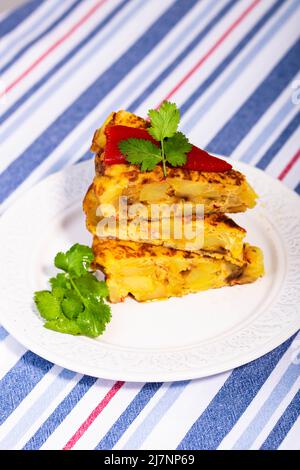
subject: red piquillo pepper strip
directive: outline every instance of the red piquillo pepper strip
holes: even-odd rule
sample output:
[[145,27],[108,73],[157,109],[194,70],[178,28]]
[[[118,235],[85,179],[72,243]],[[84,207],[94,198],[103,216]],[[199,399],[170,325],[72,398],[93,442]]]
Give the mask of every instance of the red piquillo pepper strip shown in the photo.
[[208,172],[224,172],[232,169],[232,165],[223,160],[213,156],[204,150],[197,147],[193,146],[189,153],[187,155],[187,159],[186,163],[181,167],[189,170],[203,171]]
[[105,132],[106,138],[106,142],[104,159],[104,163],[108,165],[113,164],[128,163],[119,148],[119,144],[122,140],[126,140],[130,138],[144,139],[148,140],[152,142],[159,147],[160,143],[153,139],[146,129],[136,128],[120,125],[115,126],[111,126],[106,128]]
[[[150,141],[159,147],[160,143],[153,139],[146,129],[136,128],[119,125],[107,127],[105,131],[106,137],[106,143],[104,155],[104,163],[108,165],[115,164],[128,163],[118,147],[121,140],[125,140],[131,138],[145,139]],[[224,172],[229,170],[233,167],[224,160],[212,156],[205,151],[195,146],[193,146],[191,150],[187,155],[187,162],[181,167],[190,170],[212,172]]]

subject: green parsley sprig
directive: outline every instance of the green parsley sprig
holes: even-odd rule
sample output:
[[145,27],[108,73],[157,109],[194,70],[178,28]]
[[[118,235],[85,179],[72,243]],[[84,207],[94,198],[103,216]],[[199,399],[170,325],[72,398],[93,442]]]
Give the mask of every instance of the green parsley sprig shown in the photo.
[[107,324],[110,320],[111,316],[111,311],[109,306],[104,300],[108,295],[108,290],[104,281],[99,281],[90,271],[90,267],[94,257],[91,249],[87,246],[75,244],[65,253],[60,252],[56,256],[54,262],[55,266],[65,272],[50,279],[51,290],[36,291],[34,295],[34,300],[40,314],[46,320],[45,327],[52,330],[73,335],[85,335],[91,337],[96,337],[103,333]]
[[150,126],[147,130],[154,139],[160,143],[160,148],[150,141],[145,139],[131,138],[123,140],[119,143],[120,150],[130,164],[140,165],[142,171],[151,171],[158,163],[162,162],[164,177],[167,173],[167,163],[173,166],[182,166],[186,161],[187,157],[187,153],[191,150],[192,146],[185,135],[177,130],[180,119],[180,112],[175,103],[164,101],[158,110],[149,110],[148,115],[150,119]]

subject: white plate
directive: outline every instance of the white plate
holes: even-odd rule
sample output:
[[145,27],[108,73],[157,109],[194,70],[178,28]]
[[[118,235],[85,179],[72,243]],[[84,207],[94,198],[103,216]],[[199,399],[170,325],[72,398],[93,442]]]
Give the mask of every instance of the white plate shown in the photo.
[[90,244],[91,240],[86,230],[82,210],[82,200],[86,190],[93,178],[93,162],[86,162],[67,169],[46,179],[23,196],[0,220],[1,245],[0,250],[0,286],[1,298],[0,321],[7,331],[26,347],[46,359],[66,368],[85,374],[103,378],[136,381],[168,381],[197,378],[214,374],[233,368],[253,360],[275,348],[300,328],[300,198],[261,171],[235,161],[235,167],[242,170],[260,195],[260,202],[256,208],[233,217],[247,229],[249,242],[260,246],[264,252],[266,275],[253,284],[212,290],[164,301],[140,304],[131,299],[121,304],[112,305],[113,318],[104,335],[96,339],[59,334],[43,328],[43,322],[35,312],[32,301],[33,291],[47,288],[47,279],[55,273],[53,258],[57,252],[68,248],[75,242]]

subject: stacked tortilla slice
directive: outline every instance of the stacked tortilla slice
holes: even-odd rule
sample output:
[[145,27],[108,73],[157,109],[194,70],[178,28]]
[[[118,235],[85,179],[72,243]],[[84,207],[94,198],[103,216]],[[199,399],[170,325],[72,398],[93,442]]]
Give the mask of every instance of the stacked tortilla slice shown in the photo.
[[87,228],[93,235],[93,249],[95,257],[95,267],[105,272],[111,302],[121,302],[129,295],[140,301],[161,299],[228,285],[251,283],[264,274],[263,257],[260,249],[244,243],[246,232],[224,213],[242,212],[255,206],[257,196],[241,173],[232,169],[225,172],[201,172],[169,167],[165,178],[159,165],[149,172],[141,172],[138,167],[128,164],[105,165],[103,155],[106,143],[105,126],[119,125],[142,128],[148,127],[145,120],[125,111],[119,111],[110,115],[100,129],[95,132],[92,149],[96,154],[96,175],[85,197],[83,206],[86,214]]

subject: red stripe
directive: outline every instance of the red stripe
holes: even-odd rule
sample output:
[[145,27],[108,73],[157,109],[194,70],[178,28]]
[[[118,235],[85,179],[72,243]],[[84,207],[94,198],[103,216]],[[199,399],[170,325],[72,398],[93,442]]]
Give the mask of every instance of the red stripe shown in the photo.
[[47,49],[26,69],[11,83],[8,85],[4,91],[0,93],[0,97],[12,90],[16,85],[20,82],[34,69],[50,54],[65,41],[81,26],[101,7],[109,0],[100,0],[79,20],[62,36],[54,43]]
[[279,175],[278,178],[279,180],[283,180],[286,176],[288,173],[296,163],[298,160],[300,156],[300,149],[299,149],[287,165],[282,171]]
[[[254,0],[249,6],[231,25],[222,35],[216,42],[199,60],[181,80],[177,84],[166,96],[163,101],[168,99],[177,92],[180,87],[193,75],[218,48],[238,25],[242,22],[253,9],[259,4],[261,0]],[[159,107],[160,103],[157,107]]]
[[64,447],[63,450],[71,450],[77,442],[87,430],[104,409],[109,403],[117,392],[123,386],[125,382],[121,381],[117,381],[114,385],[91,413],[88,417],[82,424],[75,433],[70,439]]

